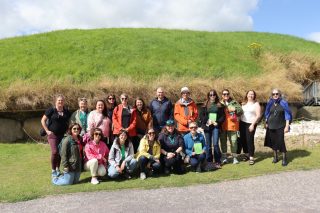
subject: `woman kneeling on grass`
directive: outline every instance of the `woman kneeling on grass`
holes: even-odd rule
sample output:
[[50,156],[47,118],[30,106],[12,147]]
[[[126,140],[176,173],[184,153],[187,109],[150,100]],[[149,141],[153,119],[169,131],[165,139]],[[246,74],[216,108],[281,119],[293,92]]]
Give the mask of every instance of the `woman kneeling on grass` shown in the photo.
[[62,139],[60,151],[61,157],[61,163],[63,167],[63,175],[56,177],[52,177],[52,183],[56,185],[69,185],[73,184],[78,183],[80,177],[82,164],[82,150],[83,152],[82,143],[82,139],[80,135],[81,129],[80,125],[77,123],[72,123],[69,128],[67,136]]
[[86,144],[85,149],[85,167],[84,165],[85,170],[90,171],[92,176],[91,183],[94,184],[99,184],[97,177],[101,177],[105,175],[106,173],[107,161],[109,153],[109,150],[105,143],[102,140],[103,134],[101,129],[99,128],[94,128],[92,132],[91,138],[93,138]]
[[131,175],[134,171],[137,165],[137,161],[134,158],[134,150],[133,145],[130,140],[129,142],[128,136],[128,132],[124,130],[120,130],[119,137],[116,138],[111,148],[109,157],[109,161],[108,174],[111,178],[115,178],[119,176],[120,174],[125,176],[127,179],[131,179]]
[[159,171],[161,166],[159,158],[160,158],[160,143],[156,138],[156,134],[154,129],[150,128],[147,132],[147,134],[141,139],[138,152],[136,155],[137,155],[137,159],[140,165],[140,171],[141,169],[140,177],[142,180],[146,179],[146,172],[148,169],[148,176],[152,176],[153,172],[157,172]]

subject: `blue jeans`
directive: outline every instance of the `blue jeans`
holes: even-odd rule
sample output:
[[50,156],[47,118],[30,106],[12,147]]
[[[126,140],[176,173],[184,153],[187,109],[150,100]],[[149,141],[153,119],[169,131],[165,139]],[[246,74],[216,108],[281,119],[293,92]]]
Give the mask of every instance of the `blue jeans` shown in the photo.
[[146,167],[149,162],[151,167],[155,172],[158,172],[160,170],[161,164],[153,160],[151,160],[144,156],[141,156],[139,159],[140,168],[141,172],[146,172]]
[[192,156],[190,156],[190,165],[195,169],[199,164],[203,165],[203,164],[206,159],[206,154],[204,153],[200,154],[199,154]]
[[[124,173],[125,172],[126,172],[130,174],[133,173],[133,172],[137,165],[137,161],[134,159],[132,159],[128,162],[126,162],[125,169]],[[111,164],[108,168],[108,176],[112,178],[117,178],[119,176],[119,172],[117,171],[116,167],[115,167],[112,165]]]
[[71,185],[79,182],[81,172],[64,172],[64,174],[63,175],[58,177],[52,178],[52,183],[55,185]]
[[[221,152],[219,144],[219,128],[217,127],[212,128],[214,129],[207,131],[209,132],[205,132],[206,144],[207,161],[209,162],[213,162],[213,156],[216,163],[221,163]],[[214,154],[212,154],[212,144],[214,149]]]

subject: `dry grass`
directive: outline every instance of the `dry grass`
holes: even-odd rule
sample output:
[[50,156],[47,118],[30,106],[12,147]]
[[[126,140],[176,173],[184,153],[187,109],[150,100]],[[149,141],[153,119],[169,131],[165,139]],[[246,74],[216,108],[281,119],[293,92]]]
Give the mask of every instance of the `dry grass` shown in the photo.
[[51,80],[45,81],[31,82],[18,81],[14,82],[5,90],[0,93],[0,110],[42,109],[47,107],[53,102],[54,94],[64,94],[67,102],[70,108],[77,108],[77,97],[88,97],[91,108],[97,99],[106,98],[107,94],[114,93],[119,97],[121,93],[126,92],[131,98],[131,103],[136,96],[142,97],[148,102],[154,97],[156,88],[160,86],[164,87],[167,95],[171,100],[176,101],[179,97],[181,87],[188,86],[192,92],[192,96],[197,102],[203,102],[209,89],[214,88],[219,92],[224,88],[229,88],[236,99],[241,101],[247,90],[253,89],[257,92],[259,101],[264,102],[268,99],[272,88],[277,88],[282,90],[287,100],[293,102],[302,101],[302,85],[314,80],[320,79],[320,60],[309,56],[304,56],[294,53],[287,55],[273,55],[265,53],[260,59],[260,63],[264,71],[262,75],[256,76],[248,79],[241,76],[230,79],[201,78],[201,76],[195,78],[191,78],[187,76],[178,78],[165,74],[156,78],[151,81],[142,80],[138,81],[130,78],[116,78],[118,79],[104,77],[84,84],[78,84],[69,80],[59,81]]

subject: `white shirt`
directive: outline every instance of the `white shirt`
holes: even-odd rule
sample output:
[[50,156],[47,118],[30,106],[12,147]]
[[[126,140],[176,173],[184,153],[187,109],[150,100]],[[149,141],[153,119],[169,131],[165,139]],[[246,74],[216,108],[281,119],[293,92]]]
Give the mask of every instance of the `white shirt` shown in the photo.
[[245,122],[246,123],[253,123],[255,120],[257,116],[256,112],[258,107],[260,107],[258,102],[250,103],[249,102],[244,105],[242,105],[243,113],[241,117],[241,121]]

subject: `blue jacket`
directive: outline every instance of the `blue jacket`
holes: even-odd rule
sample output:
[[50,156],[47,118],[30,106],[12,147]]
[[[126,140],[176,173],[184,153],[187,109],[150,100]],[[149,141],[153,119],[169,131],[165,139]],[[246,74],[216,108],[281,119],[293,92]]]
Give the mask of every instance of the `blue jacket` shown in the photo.
[[192,137],[192,135],[193,134],[189,133],[184,136],[185,150],[185,151],[188,156],[192,156],[193,149],[194,143],[202,143],[202,150],[204,151],[206,150],[206,146],[205,139],[203,135],[204,134],[199,133],[198,132],[194,140]]
[[266,108],[265,113],[264,113],[266,121],[267,121],[270,115],[270,110],[272,106],[275,102],[279,103],[282,108],[284,109],[285,115],[285,120],[287,120],[291,122],[292,120],[292,113],[289,107],[288,102],[280,98],[276,100],[271,98],[268,102]]
[[172,103],[169,99],[165,97],[162,101],[160,101],[156,98],[152,100],[149,107],[153,118],[153,126],[155,129],[155,130],[159,131],[164,127],[167,120],[172,119],[173,119],[173,107]]

